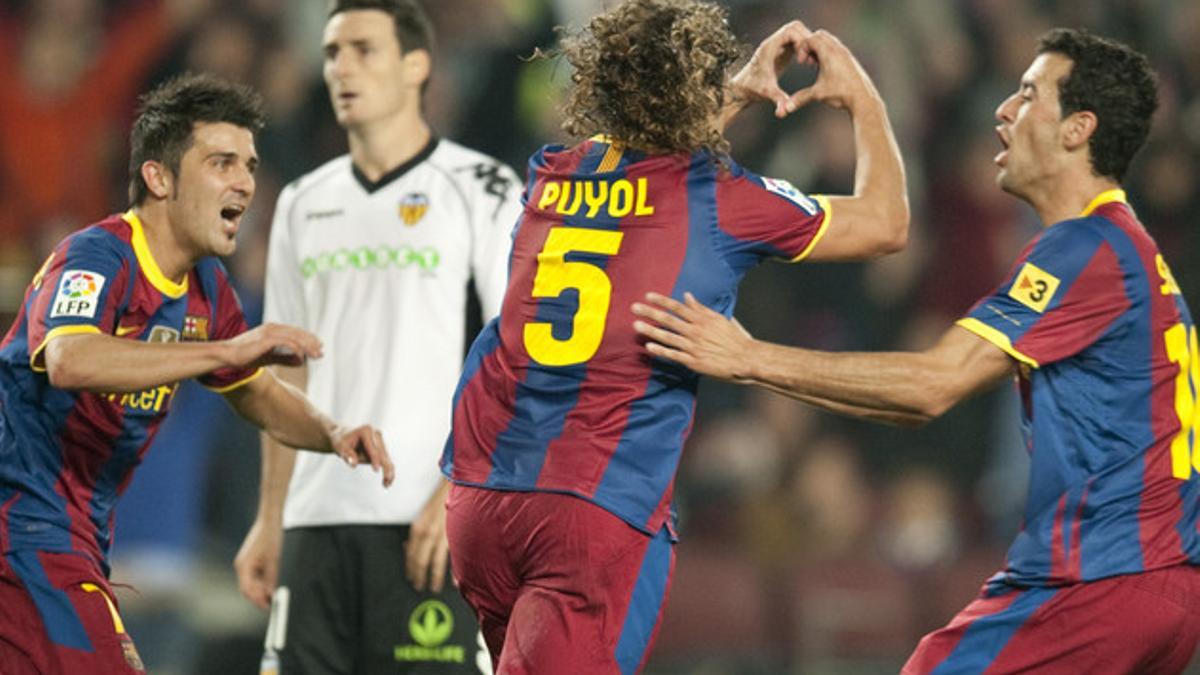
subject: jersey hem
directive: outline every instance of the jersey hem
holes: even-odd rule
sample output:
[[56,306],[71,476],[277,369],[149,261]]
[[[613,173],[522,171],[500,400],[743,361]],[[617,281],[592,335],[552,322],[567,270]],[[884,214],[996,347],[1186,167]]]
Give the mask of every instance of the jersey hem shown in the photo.
[[90,324],[73,324],[75,325],[59,326],[49,331],[38,346],[30,355],[30,367],[35,372],[46,372],[44,358],[40,360],[46,347],[51,340],[62,335],[79,334],[101,334],[100,328]]
[[956,324],[1001,349],[1020,362],[1035,368],[1041,367],[1038,361],[1019,351],[1012,345],[1010,339],[1000,331],[972,317],[967,317],[957,321]]

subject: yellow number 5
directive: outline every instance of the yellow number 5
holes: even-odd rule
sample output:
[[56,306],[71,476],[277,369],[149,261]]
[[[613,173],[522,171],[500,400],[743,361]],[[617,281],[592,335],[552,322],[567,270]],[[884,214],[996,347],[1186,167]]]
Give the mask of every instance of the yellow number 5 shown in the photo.
[[550,230],[543,249],[537,256],[538,266],[532,291],[532,297],[555,297],[572,288],[579,291],[578,309],[573,319],[571,336],[565,340],[556,339],[552,333],[552,324],[548,322],[529,322],[524,325],[524,344],[527,352],[534,361],[547,366],[565,366],[586,362],[597,352],[603,335],[612,292],[611,281],[601,268],[588,262],[564,261],[569,252],[578,252],[613,255],[618,252],[623,236],[621,232],[570,227],[555,227]]
[[1197,431],[1200,414],[1200,408],[1196,404],[1196,387],[1200,385],[1200,359],[1198,355],[1197,331],[1194,326],[1189,329],[1179,322],[1165,332],[1166,349],[1169,360],[1180,367],[1176,380],[1175,405],[1181,428],[1172,441],[1171,450],[1173,476],[1187,481],[1193,468],[1200,472],[1200,449],[1192,438],[1193,431]]

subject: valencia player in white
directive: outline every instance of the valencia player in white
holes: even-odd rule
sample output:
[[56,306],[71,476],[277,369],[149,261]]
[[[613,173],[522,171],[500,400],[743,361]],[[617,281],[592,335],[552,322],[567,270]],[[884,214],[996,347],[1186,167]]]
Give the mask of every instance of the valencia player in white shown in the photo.
[[235,562],[241,592],[261,608],[273,604],[266,649],[283,673],[478,672],[491,666],[480,649],[474,617],[449,580],[444,507],[447,485],[436,465],[450,425],[451,400],[462,361],[469,280],[473,280],[486,321],[498,312],[504,289],[511,230],[520,212],[520,182],[512,170],[493,159],[436,136],[422,115],[421,96],[431,70],[429,21],[412,0],[338,0],[324,30],[324,76],[338,122],[348,134],[349,152],[297,180],[280,195],[272,226],[267,275],[265,320],[292,323],[314,332],[325,343],[327,359],[306,367],[281,369],[279,375],[305,389],[317,406],[350,423],[372,423],[381,429],[396,465],[396,484],[388,491],[333,461],[296,459],[264,436],[260,510]]

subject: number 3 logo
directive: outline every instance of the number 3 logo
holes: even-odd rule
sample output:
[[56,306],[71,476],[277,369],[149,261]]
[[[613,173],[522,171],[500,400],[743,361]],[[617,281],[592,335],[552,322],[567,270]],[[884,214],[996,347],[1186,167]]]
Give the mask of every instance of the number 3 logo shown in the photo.
[[534,298],[556,297],[572,287],[579,292],[578,310],[573,318],[571,337],[565,340],[556,339],[552,333],[552,324],[548,322],[527,322],[524,327],[524,344],[527,352],[534,361],[546,366],[566,366],[585,362],[595,355],[603,336],[612,290],[611,282],[604,270],[591,262],[565,261],[566,254],[573,252],[593,253],[612,256],[617,253],[624,235],[616,231],[569,227],[553,227],[550,231],[542,250],[537,256],[538,266],[532,290]]
[[1196,404],[1196,387],[1200,385],[1200,358],[1198,354],[1197,330],[1194,326],[1189,329],[1182,323],[1177,323],[1165,332],[1167,358],[1180,367],[1176,379],[1175,406],[1181,428],[1171,443],[1172,471],[1174,477],[1185,480],[1189,479],[1193,467],[1200,472],[1200,448],[1192,441],[1192,432],[1197,429],[1200,408]]

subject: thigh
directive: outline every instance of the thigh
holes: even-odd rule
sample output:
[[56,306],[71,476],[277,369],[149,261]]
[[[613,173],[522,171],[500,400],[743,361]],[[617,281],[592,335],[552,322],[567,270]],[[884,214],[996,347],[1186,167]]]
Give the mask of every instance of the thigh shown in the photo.
[[461,595],[474,612],[493,663],[498,660],[505,640],[508,623],[520,586],[520,580],[510,555],[511,549],[505,542],[516,539],[516,533],[507,528],[509,519],[499,515],[510,512],[517,494],[453,485],[447,503],[447,532],[450,548],[452,573]]
[[5,608],[0,637],[5,646],[0,650],[14,655],[35,673],[144,673],[145,669],[132,640],[126,631],[108,583],[88,560],[73,554],[30,551],[16,551],[5,556],[3,589]]
[[512,613],[498,671],[502,673],[633,673],[641,669],[660,625],[674,563],[674,547],[665,528],[654,537],[638,531],[606,511],[584,500],[558,495],[540,495],[549,504],[539,540],[530,541],[527,550],[531,572],[525,579]]
[[353,640],[359,600],[354,585],[347,580],[349,557],[339,544],[333,527],[307,527],[285,530],[281,555],[278,585],[272,599],[271,615],[266,644],[278,654],[280,675],[352,675],[355,671],[355,645]]
[[405,544],[409,531],[408,526],[365,526],[347,529],[347,536],[355,537],[354,547],[359,558],[360,583],[365,590],[361,617],[360,672],[368,675],[398,673],[415,675],[419,674],[474,675],[491,672],[490,658],[481,649],[477,624],[474,613],[451,582],[438,593],[415,590],[407,578],[405,567]]

